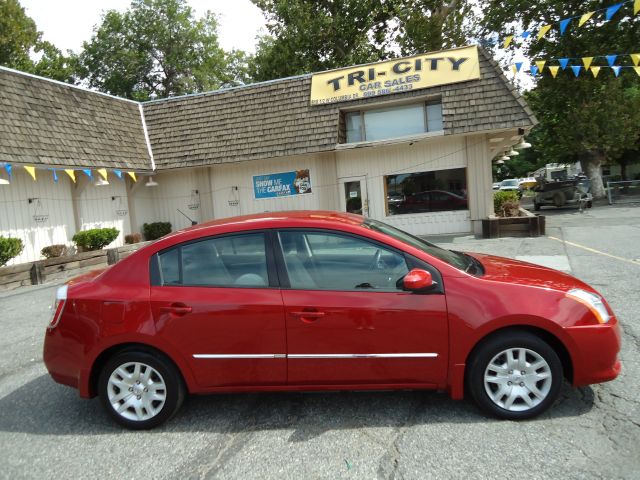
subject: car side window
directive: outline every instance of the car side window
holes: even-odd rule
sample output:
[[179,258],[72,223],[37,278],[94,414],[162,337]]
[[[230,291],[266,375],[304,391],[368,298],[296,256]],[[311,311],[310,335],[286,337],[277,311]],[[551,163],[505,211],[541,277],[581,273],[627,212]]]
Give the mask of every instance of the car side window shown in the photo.
[[269,285],[264,233],[252,233],[254,234],[232,235],[206,239],[181,245],[176,248],[160,253],[158,257],[162,285],[204,286],[221,287],[265,287]]
[[337,233],[299,231],[281,231],[278,235],[291,288],[296,289],[398,291],[397,281],[409,272],[406,261],[402,254],[361,238]]

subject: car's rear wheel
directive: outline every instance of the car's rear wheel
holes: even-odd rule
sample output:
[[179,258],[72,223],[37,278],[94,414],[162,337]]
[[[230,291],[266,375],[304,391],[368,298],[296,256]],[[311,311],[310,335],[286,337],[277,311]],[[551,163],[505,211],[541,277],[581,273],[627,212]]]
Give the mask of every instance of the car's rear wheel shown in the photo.
[[490,338],[480,346],[471,359],[468,379],[468,388],[472,396],[480,408],[491,415],[500,418],[514,420],[532,418],[547,410],[557,398],[563,379],[563,371],[561,361],[552,347],[536,335],[522,331],[507,331]]
[[168,359],[145,352],[135,351],[124,351],[109,359],[102,370],[99,380],[99,392],[103,405],[109,414],[120,424],[131,429],[149,429],[163,423],[175,414],[184,400],[185,390],[181,377],[175,366]]

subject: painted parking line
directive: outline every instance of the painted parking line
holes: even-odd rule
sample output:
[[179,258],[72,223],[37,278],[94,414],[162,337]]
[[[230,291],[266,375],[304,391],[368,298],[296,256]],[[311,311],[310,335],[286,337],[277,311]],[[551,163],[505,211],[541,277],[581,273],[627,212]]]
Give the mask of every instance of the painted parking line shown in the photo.
[[591,248],[583,245],[568,241],[564,240],[551,236],[548,237],[548,238],[559,242],[597,254],[611,258],[628,263],[640,266],[640,261],[625,258],[614,255]]

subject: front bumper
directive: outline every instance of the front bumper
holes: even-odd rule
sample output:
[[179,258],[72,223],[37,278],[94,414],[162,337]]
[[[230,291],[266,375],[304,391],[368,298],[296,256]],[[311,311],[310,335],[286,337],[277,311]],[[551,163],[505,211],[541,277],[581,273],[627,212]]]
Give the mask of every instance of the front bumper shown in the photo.
[[621,331],[616,318],[612,317],[608,324],[568,327],[564,330],[570,337],[574,346],[572,354],[573,372],[573,385],[577,387],[597,383],[607,382],[616,378],[621,370],[621,361],[617,358],[621,345]]

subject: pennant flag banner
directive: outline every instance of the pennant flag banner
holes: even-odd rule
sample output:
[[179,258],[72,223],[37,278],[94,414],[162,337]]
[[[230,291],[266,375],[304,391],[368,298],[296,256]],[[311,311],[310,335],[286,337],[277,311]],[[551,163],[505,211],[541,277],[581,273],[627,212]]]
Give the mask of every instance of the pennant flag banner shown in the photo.
[[[565,70],[570,66],[574,76],[578,77],[583,67],[586,71],[594,68],[593,63],[595,59],[602,59],[606,60],[607,66],[599,65],[597,72],[603,67],[613,69],[615,75],[618,76],[622,68],[632,68],[632,65],[623,65],[628,62],[624,60],[627,56],[631,58],[634,66],[640,66],[640,53],[632,54],[620,54],[600,55],[587,57],[575,58],[564,57],[562,58],[553,58],[546,60],[524,61],[516,62],[510,67],[514,74],[524,70],[523,66],[529,63],[529,68],[528,73],[534,76],[538,74],[542,74],[544,69],[548,62],[558,61],[559,66],[555,68],[556,76],[559,69]],[[615,63],[619,60],[624,64],[618,65],[621,69],[617,69]]]
[[579,27],[583,26],[594,14],[595,12],[593,11],[582,15],[580,18],[579,23]]
[[137,180],[135,172],[125,172],[134,180],[132,181],[137,182]]
[[583,57],[582,59],[584,67],[584,68],[588,70],[591,65],[592,62],[594,57]]
[[30,175],[33,179],[35,182],[36,180],[36,178],[35,167],[29,166],[24,166],[24,168]]
[[609,66],[612,67],[616,61],[617,55],[606,55],[605,57],[607,60]]
[[96,170],[105,181],[107,181],[108,180],[107,175],[107,171],[105,168],[101,168]]
[[598,74],[599,74],[600,70],[601,67],[593,66],[590,69],[592,73],[594,78],[597,78]]
[[5,164],[5,169],[9,177],[9,179],[12,179],[12,168],[11,164]]
[[523,62],[516,62],[515,64],[516,72],[519,72],[523,64]]
[[576,78],[577,77],[580,75],[580,71],[582,67],[580,66],[571,66],[571,68]]
[[537,35],[537,40],[539,40],[545,36],[549,31],[551,29],[551,25],[546,25],[542,27],[541,28]]
[[630,56],[634,65],[637,66],[640,64],[640,53],[635,53],[637,54],[631,54]]
[[560,67],[556,66],[552,66],[548,67],[551,73],[554,78],[557,76],[558,71]]
[[81,170],[92,180],[93,179],[93,175],[91,170],[89,169],[85,169]]
[[606,21],[609,21],[621,7],[624,2],[608,7],[606,10],[606,16],[605,14]]
[[615,76],[618,77],[620,72],[621,66],[613,66],[611,67],[614,72]]
[[53,176],[54,182],[54,183],[58,183],[58,178],[57,171],[56,169],[52,169]]
[[567,58],[562,58],[558,59],[560,66],[563,70],[565,70],[569,62],[569,59]]
[[634,69],[638,76],[640,76],[640,66],[635,66]]
[[75,172],[73,169],[64,169],[65,173],[71,178],[74,183],[76,183],[76,179]]
[[530,71],[533,76],[537,75],[538,71],[538,67],[534,65],[531,65],[530,67]]
[[542,73],[545,65],[546,61],[542,60],[543,61],[536,61],[535,63],[540,73]]
[[123,177],[122,172],[121,170],[115,170],[113,171],[116,176],[120,179],[124,178]]
[[[596,22],[596,26],[602,26],[605,21],[608,22],[620,11],[622,7],[628,4],[629,8],[633,2],[633,15],[640,13],[640,0],[627,0],[616,4],[596,10],[579,14],[559,20],[557,23],[560,35],[562,36],[566,33],[571,21],[575,19],[578,20],[578,27],[581,27],[596,15],[604,22]],[[502,44],[505,49],[514,44],[514,39],[522,39],[522,41],[527,41],[535,36],[536,40],[540,40],[549,32],[553,25],[541,25],[534,36],[535,31],[529,30],[522,31],[521,33],[515,33],[505,37]],[[619,16],[618,21],[632,14],[629,10],[627,13]],[[499,42],[499,40],[484,40],[483,42],[494,44]],[[624,10],[627,11],[627,6]]]

